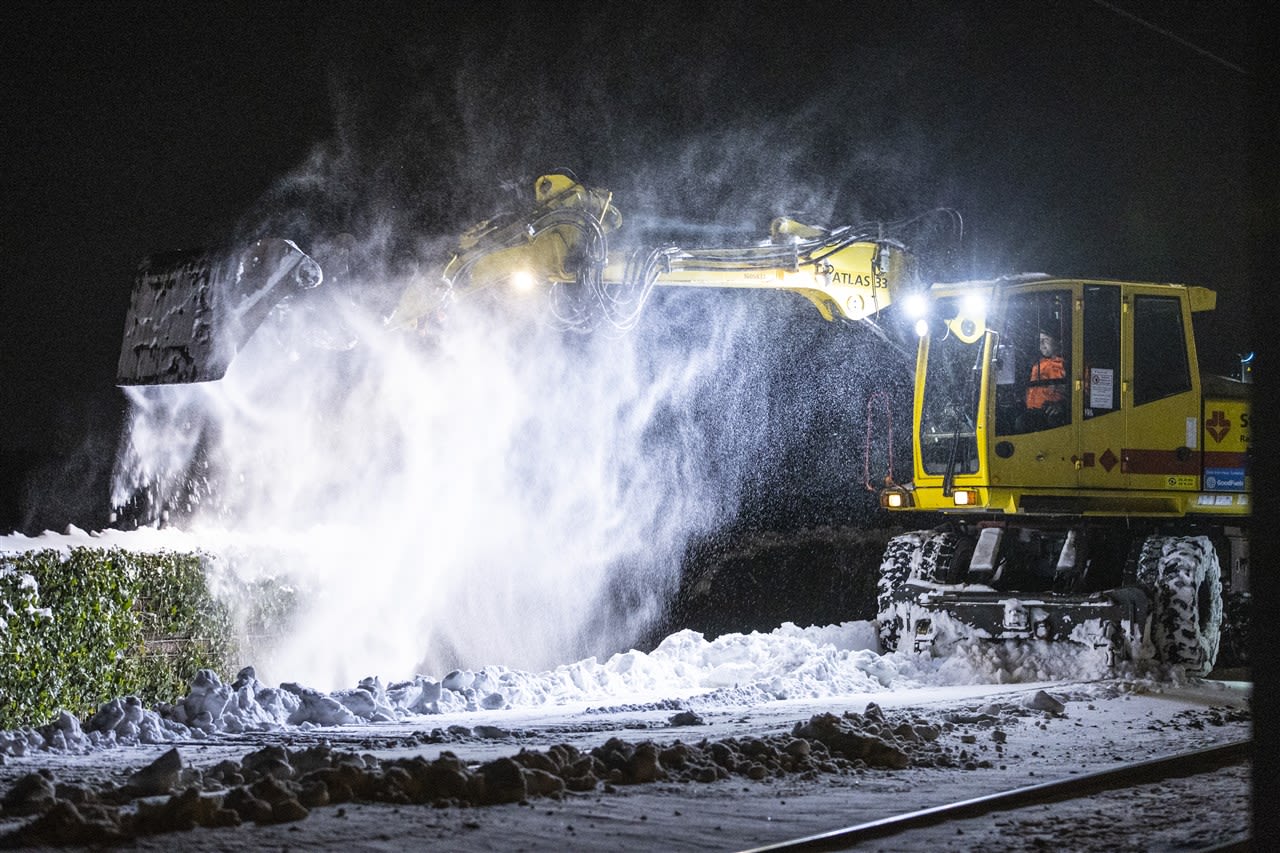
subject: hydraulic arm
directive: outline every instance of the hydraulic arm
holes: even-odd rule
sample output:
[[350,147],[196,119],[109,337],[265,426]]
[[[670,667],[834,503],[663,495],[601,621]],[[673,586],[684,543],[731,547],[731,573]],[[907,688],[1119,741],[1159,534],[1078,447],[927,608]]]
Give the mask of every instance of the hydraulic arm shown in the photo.
[[536,181],[534,207],[521,215],[482,222],[465,233],[443,276],[457,295],[508,285],[520,288],[574,286],[582,289],[573,312],[557,315],[569,327],[588,323],[586,303],[596,305],[607,321],[623,327],[632,323],[655,286],[718,287],[791,291],[809,299],[825,319],[861,320],[880,312],[914,284],[912,259],[899,243],[879,237],[876,229],[841,228],[828,231],[784,218],[774,219],[768,240],[759,245],[736,248],[682,248],[674,245],[611,252],[609,241],[623,221],[608,191],[586,188],[566,175],[545,175]]

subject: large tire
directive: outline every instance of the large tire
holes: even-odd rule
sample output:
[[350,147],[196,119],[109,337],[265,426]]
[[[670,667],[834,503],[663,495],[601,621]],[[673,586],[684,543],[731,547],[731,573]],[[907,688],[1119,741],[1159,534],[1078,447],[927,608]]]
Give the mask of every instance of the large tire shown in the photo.
[[972,558],[974,544],[971,540],[949,532],[938,532],[930,535],[923,545],[921,552],[919,577],[941,584],[955,584],[962,583],[967,573],[969,563]]
[[882,652],[896,651],[904,624],[905,605],[909,602],[909,594],[906,587],[908,580],[919,571],[922,547],[930,535],[930,531],[916,531],[893,537],[887,544],[881,564],[877,592],[877,618],[879,638]]
[[1139,560],[1137,581],[1148,591],[1152,604],[1150,639],[1160,660],[1166,663],[1183,667],[1188,674],[1203,676],[1212,670],[1218,655],[1223,614],[1221,571],[1216,550],[1208,537],[1151,536],[1144,542]]

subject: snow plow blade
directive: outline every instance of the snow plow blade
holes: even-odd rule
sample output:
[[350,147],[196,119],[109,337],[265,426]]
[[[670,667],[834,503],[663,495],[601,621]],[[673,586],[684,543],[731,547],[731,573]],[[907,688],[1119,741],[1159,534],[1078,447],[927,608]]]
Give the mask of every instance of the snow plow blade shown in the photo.
[[223,252],[199,249],[152,254],[141,261],[135,278],[117,372],[117,385],[183,384],[221,379],[238,350],[246,343],[276,305],[293,294],[316,287],[324,279],[320,265],[289,240],[271,238],[257,241],[242,251]]

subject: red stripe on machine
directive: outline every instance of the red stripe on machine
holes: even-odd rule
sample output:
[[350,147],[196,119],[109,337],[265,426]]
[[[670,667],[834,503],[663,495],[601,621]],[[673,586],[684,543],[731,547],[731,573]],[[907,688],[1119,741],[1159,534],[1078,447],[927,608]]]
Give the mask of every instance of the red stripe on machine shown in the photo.
[[1199,475],[1201,463],[1200,454],[1188,453],[1185,459],[1180,459],[1176,450],[1121,449],[1121,471],[1130,474],[1174,474]]
[[1205,451],[1203,455],[1205,468],[1247,468],[1247,453],[1240,452]]

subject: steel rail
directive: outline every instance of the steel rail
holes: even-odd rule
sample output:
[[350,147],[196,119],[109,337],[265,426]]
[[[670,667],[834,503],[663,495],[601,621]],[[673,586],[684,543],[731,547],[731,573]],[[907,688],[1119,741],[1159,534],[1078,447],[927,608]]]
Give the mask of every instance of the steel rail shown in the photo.
[[1179,753],[1091,773],[995,793],[888,817],[856,825],[749,849],[743,853],[763,853],[767,851],[818,851],[847,849],[863,841],[890,836],[905,831],[1027,806],[1076,799],[1110,790],[1203,773],[1242,762],[1251,755],[1252,739],[1246,739],[1203,749]]

